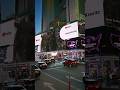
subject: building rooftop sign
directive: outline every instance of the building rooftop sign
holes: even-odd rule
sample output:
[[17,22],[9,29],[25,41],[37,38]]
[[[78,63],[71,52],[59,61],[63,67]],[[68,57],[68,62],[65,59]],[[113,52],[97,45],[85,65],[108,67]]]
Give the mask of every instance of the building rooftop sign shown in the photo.
[[78,22],[73,22],[75,23],[68,24],[62,27],[60,31],[60,38],[63,40],[70,40],[68,39],[79,37],[78,26]]

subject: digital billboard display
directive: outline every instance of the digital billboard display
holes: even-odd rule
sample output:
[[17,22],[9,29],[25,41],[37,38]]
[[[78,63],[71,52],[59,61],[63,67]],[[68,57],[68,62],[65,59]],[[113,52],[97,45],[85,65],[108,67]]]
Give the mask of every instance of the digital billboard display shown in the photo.
[[99,27],[88,30],[86,30],[85,44],[86,42],[85,51],[86,55],[96,55],[94,54],[103,55],[118,55],[120,51],[120,31],[119,31],[114,28],[112,28],[104,26],[103,27]]
[[78,38],[73,38],[69,40],[66,41],[66,47],[68,50],[71,49],[84,49],[85,45],[85,37],[76,37]]

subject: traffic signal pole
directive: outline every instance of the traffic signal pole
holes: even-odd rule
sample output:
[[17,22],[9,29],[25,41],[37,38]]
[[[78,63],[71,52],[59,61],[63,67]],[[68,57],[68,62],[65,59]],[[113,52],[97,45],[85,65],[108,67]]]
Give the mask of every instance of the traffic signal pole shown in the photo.
[[67,90],[71,90],[71,82],[70,71],[69,74],[68,81],[69,89]]

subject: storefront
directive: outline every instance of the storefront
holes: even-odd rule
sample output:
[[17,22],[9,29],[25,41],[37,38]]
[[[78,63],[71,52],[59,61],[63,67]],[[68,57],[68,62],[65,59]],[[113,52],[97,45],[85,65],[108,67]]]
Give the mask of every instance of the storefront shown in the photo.
[[[105,78],[107,74],[109,75],[111,79],[115,77],[114,76],[117,76],[119,73],[119,69],[118,71],[119,67],[119,57],[117,56],[105,56],[101,58],[102,62],[101,66],[102,64],[101,69],[102,73],[101,71],[102,75],[102,77]],[[113,77],[111,76],[112,74],[113,76]],[[120,78],[120,77],[116,77],[119,78]]]

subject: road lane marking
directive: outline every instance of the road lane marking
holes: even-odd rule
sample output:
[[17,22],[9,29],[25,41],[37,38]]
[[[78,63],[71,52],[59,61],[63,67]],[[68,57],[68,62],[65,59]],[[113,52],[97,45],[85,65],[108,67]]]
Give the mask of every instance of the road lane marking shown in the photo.
[[44,82],[44,86],[48,87],[49,88],[51,89],[49,90],[56,90],[53,86],[53,84],[48,82]]
[[[74,80],[82,83],[82,80],[76,79],[75,77],[71,76],[70,75],[70,79],[73,79]],[[67,79],[69,79],[69,76],[66,76]]]
[[[64,85],[68,86],[69,85],[65,82],[52,76],[47,73],[44,72],[42,73],[54,79],[59,82],[64,84]],[[76,90],[80,90],[80,89],[75,87],[72,85],[70,86]]]
[[51,67],[45,70],[49,70],[57,68],[64,68],[62,67]]
[[[59,71],[66,73],[70,72],[68,71],[66,71],[55,68],[52,69]],[[79,74],[74,73],[74,75],[72,72],[72,75],[78,76]],[[84,75],[80,76],[83,77],[83,76]],[[81,75],[81,74],[80,73],[80,75]]]

